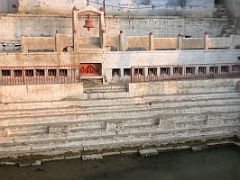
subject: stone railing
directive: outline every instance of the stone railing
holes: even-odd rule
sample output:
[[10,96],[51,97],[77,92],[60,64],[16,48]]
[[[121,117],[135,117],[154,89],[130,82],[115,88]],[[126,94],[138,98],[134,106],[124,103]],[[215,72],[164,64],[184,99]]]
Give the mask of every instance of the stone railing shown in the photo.
[[136,50],[136,51],[143,50],[148,50],[150,51],[159,50],[180,49],[178,50],[185,49],[223,49],[234,48],[240,45],[240,36],[236,35],[230,35],[229,37],[209,38],[209,37],[208,33],[205,33],[204,38],[186,38],[180,35],[178,37],[174,38],[164,38],[154,37],[153,33],[150,33],[149,36],[125,36],[121,30],[121,32],[119,36],[119,50],[121,51]]
[[[82,48],[102,48],[102,41],[107,42],[106,46],[116,47],[116,50],[123,51],[144,51],[167,50],[171,50],[176,49],[180,50],[199,49],[222,49],[235,48],[240,46],[240,35],[231,35],[227,37],[209,38],[209,36],[206,32],[203,38],[186,38],[180,35],[175,38],[171,38],[167,37],[166,38],[160,37],[154,37],[154,33],[151,33],[147,36],[125,36],[121,30],[118,40],[116,37],[105,37],[102,39],[99,37],[74,37],[70,34],[58,34],[57,32],[55,37],[26,37],[22,36],[21,42],[22,46],[22,52],[36,52],[57,51],[57,52],[68,51],[69,52],[74,50],[75,51]],[[111,40],[112,42],[108,42]]]
[[21,39],[22,48],[22,52],[54,52],[55,50],[55,37],[28,37],[22,36]]

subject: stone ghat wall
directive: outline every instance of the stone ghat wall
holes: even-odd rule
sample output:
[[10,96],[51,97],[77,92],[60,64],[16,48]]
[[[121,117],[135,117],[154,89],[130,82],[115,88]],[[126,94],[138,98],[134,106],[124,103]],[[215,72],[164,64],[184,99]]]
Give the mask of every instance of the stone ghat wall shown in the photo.
[[[153,32],[157,37],[175,37],[179,34],[195,37],[203,37],[206,30],[211,37],[221,36],[223,29],[229,26],[229,22],[228,19],[220,19],[208,18],[204,19],[196,18],[167,17],[114,17],[106,16],[106,37],[118,36],[121,29],[126,36],[144,36],[149,34],[149,32]],[[52,16],[44,15],[19,15],[10,14],[6,15],[0,15],[0,26],[5,27],[0,29],[0,42],[15,40],[20,40],[22,35],[33,37],[47,36],[54,37],[57,31],[61,34],[72,34],[72,21],[71,17]],[[84,36],[88,37],[93,36],[98,36],[98,22],[96,18],[94,24],[97,27],[88,32],[86,29],[82,28],[85,22],[85,18],[81,18],[79,27],[77,27],[81,29],[79,36]]]
[[[102,148],[126,148],[130,146],[140,146],[152,144],[158,145],[172,143],[189,141],[193,140],[226,136],[231,136],[240,132],[240,98],[239,94],[236,90],[236,85],[240,79],[225,79],[223,80],[209,80],[153,83],[145,84],[130,84],[129,88],[129,92],[116,93],[96,93],[80,94],[71,98],[59,101],[0,103],[0,158],[15,157],[26,155],[44,155],[63,154],[69,152],[81,153],[88,150],[98,150]],[[178,91],[172,91],[172,89],[178,89]],[[162,90],[163,85],[165,90]]]
[[19,0],[1,0],[0,3],[0,13],[16,13],[18,10],[19,4]]
[[[197,1],[189,0],[185,1],[181,0],[159,0],[153,1],[155,0],[150,1],[146,0],[108,0],[105,7],[107,14],[116,15],[177,15],[193,16],[204,17],[212,17],[214,10],[214,0],[205,0]],[[45,0],[19,0],[19,6],[18,11],[21,13],[32,13],[36,14],[40,13],[51,14],[71,14],[71,9],[72,11],[73,6],[77,6],[79,8],[85,8],[87,1],[85,0],[77,0],[73,1],[65,0],[53,0],[49,1]],[[100,0],[92,0],[89,4],[97,8],[103,7],[103,0],[99,1]]]
[[239,11],[240,5],[240,1],[238,0],[224,0],[224,2],[227,8],[229,9],[230,13],[236,17],[240,17],[240,13]]

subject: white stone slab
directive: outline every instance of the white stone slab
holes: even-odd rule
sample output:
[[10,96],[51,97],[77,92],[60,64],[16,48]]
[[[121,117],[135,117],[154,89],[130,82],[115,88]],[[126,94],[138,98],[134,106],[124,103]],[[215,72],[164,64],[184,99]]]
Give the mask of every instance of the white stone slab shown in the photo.
[[101,154],[94,154],[92,155],[83,155],[82,158],[84,161],[87,160],[99,160],[103,159],[103,155]]
[[141,156],[145,156],[156,155],[158,154],[158,151],[155,149],[142,149],[144,150],[140,150],[139,153]]

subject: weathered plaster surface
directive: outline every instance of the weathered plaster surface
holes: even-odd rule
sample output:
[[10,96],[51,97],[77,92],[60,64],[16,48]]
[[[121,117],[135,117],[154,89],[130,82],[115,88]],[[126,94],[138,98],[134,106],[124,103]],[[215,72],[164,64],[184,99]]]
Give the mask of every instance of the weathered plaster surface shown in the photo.
[[0,103],[1,114],[0,117],[0,157],[15,157],[25,155],[44,155],[62,154],[66,152],[79,152],[83,150],[120,147],[124,147],[148,144],[155,144],[159,145],[164,144],[189,141],[195,139],[203,140],[207,137],[214,137],[231,136],[239,132],[239,115],[240,110],[239,95],[236,91],[236,84],[240,79],[221,79],[219,80],[181,81],[175,81],[155,83],[130,84],[129,93],[111,93],[83,94],[81,93],[73,95],[72,100],[56,101],[28,102]]
[[[206,30],[210,35],[212,37],[221,36],[222,31],[224,27],[228,25],[228,19],[203,19],[193,18],[171,17],[106,17],[106,37],[110,36],[118,36],[120,31],[123,30],[124,34],[128,36],[145,36],[152,32],[158,37],[175,37],[179,34],[196,37],[203,37]],[[43,15],[8,15],[6,16],[0,16],[0,26],[5,28],[0,28],[0,33],[1,41],[20,40],[21,35],[31,36],[35,37],[44,36],[50,36],[54,38],[56,31],[61,34],[72,34],[72,21],[71,17],[60,17]],[[93,37],[99,36],[98,28],[97,19],[94,23],[96,28],[89,31],[83,28],[83,26],[86,18],[82,18],[78,27],[81,31],[80,36]]]

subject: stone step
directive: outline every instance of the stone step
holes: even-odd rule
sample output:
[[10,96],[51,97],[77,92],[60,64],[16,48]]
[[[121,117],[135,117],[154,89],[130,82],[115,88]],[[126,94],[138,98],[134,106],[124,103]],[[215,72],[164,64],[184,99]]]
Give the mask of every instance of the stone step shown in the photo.
[[[10,134],[4,137],[0,137],[1,143],[10,143],[12,140],[12,143],[22,143],[26,142],[43,140],[45,141],[49,139],[55,141],[60,138],[85,138],[105,136],[123,135],[146,132],[159,131],[174,130],[187,131],[194,128],[207,128],[224,125],[232,126],[239,125],[240,112],[234,112],[230,113],[223,113],[199,114],[192,115],[190,114],[164,115],[160,115],[154,118],[148,118],[137,121],[136,119],[132,121],[130,120],[125,121],[125,120],[114,122],[106,122],[106,126],[93,129],[74,131],[73,132],[70,126],[66,132],[66,129],[59,129],[55,131],[45,131],[40,134],[36,133],[29,133],[25,132],[25,134],[18,132],[15,134],[10,130]],[[48,129],[47,125],[44,129]],[[16,135],[16,137],[13,136]]]
[[[28,141],[28,143],[23,143],[21,144],[17,143],[9,144],[11,143],[5,144],[1,144],[0,150],[2,153],[5,149],[9,148],[14,149],[18,148],[22,150],[26,149],[24,148],[29,148],[28,146],[36,148],[39,146],[44,148],[44,146],[53,147],[55,147],[54,144],[59,144],[62,146],[68,142],[72,142],[72,144],[77,143],[80,145],[85,146],[90,145],[92,140],[93,141],[98,140],[100,141],[98,143],[104,140],[108,141],[109,140],[113,139],[113,136],[103,136],[83,138],[75,137],[64,137],[60,136],[56,139],[48,139],[44,140],[40,139],[37,141]],[[207,132],[210,134],[214,134],[214,131],[220,131],[218,130],[225,131],[229,130],[228,129],[228,128],[233,129],[233,130],[237,128],[230,126],[216,126],[218,127],[204,128],[196,128],[189,130],[189,133],[187,130],[181,131],[172,130],[170,131],[157,131],[156,129],[151,131],[150,133],[152,137],[155,136],[160,135],[162,139],[163,138],[172,137],[170,136],[174,135],[178,137],[190,135],[194,135],[197,133],[201,134],[201,132]],[[140,132],[136,133],[135,133],[123,135],[115,135],[116,139],[118,138],[135,137],[133,138],[140,137],[147,138],[149,134],[148,132]]]
[[[10,133],[6,136],[1,138],[2,142],[7,141],[12,138],[15,142],[16,138],[18,138],[19,140],[16,142],[20,142],[20,139],[22,139],[27,139],[30,135],[33,140],[35,136],[37,138],[41,136],[43,136],[45,140],[47,135],[48,136],[54,136],[60,133],[67,133],[68,135],[73,134],[77,134],[80,136],[85,136],[89,137],[94,135],[98,136],[101,131],[101,135],[103,135],[105,131],[114,131],[119,133],[117,134],[126,133],[132,133],[137,132],[141,130],[148,129],[152,130],[151,129],[156,127],[164,129],[164,128],[168,128],[170,129],[174,127],[175,130],[185,130],[193,128],[196,126],[203,127],[207,126],[210,127],[213,125],[219,124],[231,125],[235,124],[239,124],[239,113],[234,115],[236,116],[234,117],[222,117],[225,115],[216,115],[212,116],[212,118],[209,116],[207,121],[205,115],[201,116],[200,114],[199,117],[194,119],[189,119],[193,116],[185,115],[187,116],[176,116],[173,118],[165,117],[164,120],[166,120],[172,123],[173,124],[170,124],[166,123],[159,118],[159,122],[157,123],[156,124],[156,119],[146,119],[147,123],[143,121],[138,122],[138,124],[133,124],[129,125],[125,122],[123,121],[119,123],[113,124],[116,125],[109,128],[107,127],[101,127],[93,129],[89,128],[90,129],[80,130],[72,130],[70,126],[66,132],[64,129],[58,129],[58,131],[54,132],[45,131],[48,129],[48,126],[45,127],[41,133],[37,132],[38,129],[36,129],[36,132],[28,132],[26,129],[25,134],[19,127],[20,131],[19,132],[13,131],[10,128]],[[179,118],[184,119],[189,118],[187,121],[179,122],[176,120]],[[90,136],[87,134],[91,134]],[[14,136],[18,136],[18,137],[14,137]],[[95,133],[98,132],[97,134]]]
[[52,108],[66,107],[83,106],[101,106],[125,104],[134,103],[140,103],[155,100],[167,101],[180,100],[190,100],[205,99],[209,98],[228,97],[239,97],[239,94],[234,91],[234,92],[209,93],[188,94],[180,95],[156,95],[140,97],[128,97],[126,93],[122,94],[123,93],[114,93],[116,94],[120,94],[120,96],[118,97],[113,98],[109,99],[102,99],[82,100],[78,99],[70,100],[59,101],[49,102],[41,102],[21,103],[10,103],[6,104],[0,103],[0,112],[11,110],[11,111],[21,109],[42,109],[51,107]]
[[229,98],[223,97],[225,98],[211,99],[204,99],[193,101],[192,100],[188,101],[182,101],[164,102],[156,100],[154,100],[150,102],[138,104],[127,104],[110,106],[92,107],[75,107],[69,108],[41,109],[27,110],[9,111],[5,111],[1,112],[0,117],[0,121],[2,118],[21,117],[26,117],[46,115],[48,114],[52,116],[56,115],[60,116],[62,114],[67,115],[65,114],[80,113],[90,113],[105,112],[109,112],[113,111],[114,112],[120,109],[122,111],[127,110],[127,111],[131,110],[135,110],[149,108],[150,105],[152,108],[161,107],[165,108],[166,107],[173,107],[186,106],[193,105],[191,106],[206,104],[213,104],[218,105],[230,103],[239,102],[240,98],[239,99],[233,98]]
[[[18,127],[22,125],[24,126],[28,124],[22,123],[26,120],[32,124],[40,125],[45,121],[38,121],[41,119],[46,119],[47,124],[62,123],[62,119],[66,118],[70,120],[64,122],[70,123],[77,122],[77,120],[71,121],[69,118],[75,119],[81,117],[83,122],[84,119],[88,120],[93,119],[99,120],[98,118],[104,119],[108,119],[108,116],[113,116],[113,114],[117,114],[119,118],[120,117],[125,118],[124,114],[132,114],[137,113],[140,111],[145,112],[159,111],[164,113],[173,111],[175,112],[178,110],[182,111],[187,108],[194,108],[210,106],[214,111],[214,107],[221,107],[227,105],[234,106],[238,106],[240,102],[239,99],[220,99],[216,100],[206,100],[194,102],[195,101],[174,103],[172,102],[155,104],[155,102],[150,106],[149,104],[145,105],[135,106],[125,108],[123,107],[117,107],[120,109],[111,109],[109,110],[99,109],[96,111],[92,110],[88,111],[86,109],[83,113],[82,111],[68,113],[65,111],[61,114],[55,114],[51,113],[48,115],[41,115],[17,116],[17,115],[9,117],[0,117],[0,128],[7,127],[16,126]],[[137,117],[142,117],[137,114]],[[35,119],[34,122],[31,118]]]
[[69,151],[76,148],[80,149],[85,148],[90,148],[91,146],[100,148],[102,146],[108,146],[112,147],[116,146],[119,147],[129,145],[133,146],[134,145],[138,145],[143,143],[147,144],[152,143],[171,142],[176,141],[180,139],[193,139],[199,137],[203,138],[202,135],[214,137],[212,136],[219,136],[230,135],[228,134],[236,129],[234,127],[224,126],[218,126],[213,129],[211,128],[202,128],[194,129],[190,131],[179,132],[175,131],[169,132],[157,132],[149,134],[148,132],[140,134],[139,133],[134,135],[133,134],[129,135],[123,136],[118,135],[114,137],[98,137],[94,139],[65,139],[57,141],[52,141],[51,143],[47,141],[43,141],[43,143],[39,141],[35,143],[30,143],[22,145],[13,144],[8,146],[6,145],[0,147],[0,156],[24,154],[25,153],[36,153],[49,151],[53,149],[55,150],[59,149],[61,153],[64,152],[68,149]]
[[184,113],[188,113],[192,114],[196,113],[217,112],[236,112],[240,110],[240,102],[235,102],[233,103],[216,105],[214,104],[209,105],[205,103],[201,105],[192,106],[192,105],[187,106],[173,107],[153,107],[149,106],[148,108],[131,110],[105,111],[94,113],[93,112],[87,113],[82,113],[62,114],[58,116],[57,115],[49,116],[51,115],[45,116],[41,116],[21,117],[1,118],[0,124],[3,129],[3,127],[20,126],[32,126],[37,125],[39,126],[48,124],[61,123],[65,122],[66,124],[80,122],[87,122],[106,121],[106,119],[114,121],[119,119],[119,118],[123,119],[130,118],[142,118],[146,117],[155,116],[159,114],[171,114],[178,113],[176,114]]

